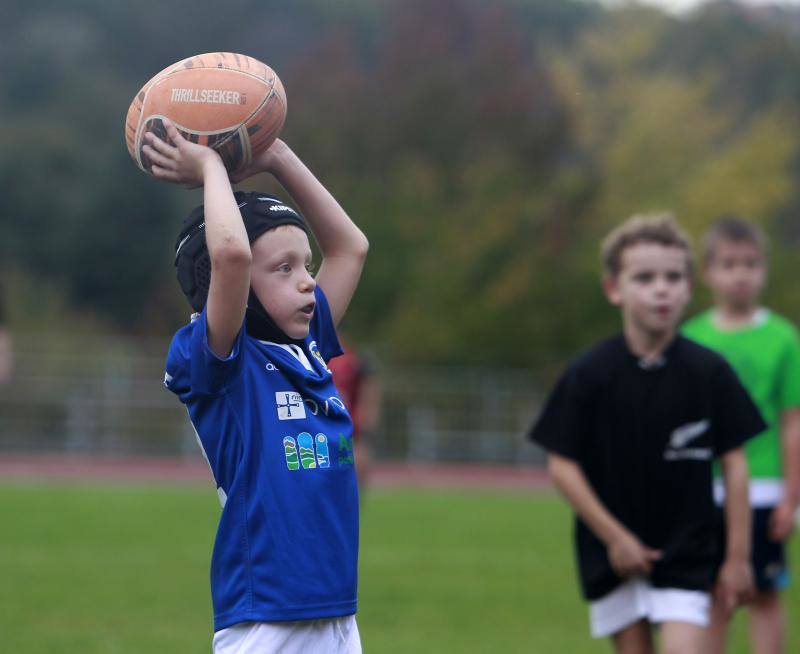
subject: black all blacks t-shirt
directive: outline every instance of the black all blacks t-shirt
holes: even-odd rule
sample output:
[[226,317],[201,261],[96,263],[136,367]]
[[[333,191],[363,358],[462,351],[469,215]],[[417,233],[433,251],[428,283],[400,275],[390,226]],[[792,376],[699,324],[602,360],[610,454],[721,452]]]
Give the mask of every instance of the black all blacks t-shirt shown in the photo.
[[[755,405],[729,365],[718,354],[678,335],[655,364],[644,365],[629,349],[622,334],[602,342],[577,357],[562,376],[530,432],[530,437],[549,451],[577,461],[604,506],[646,545],[663,551],[663,558],[654,564],[650,580],[655,587],[707,590],[713,582],[716,558],[719,547],[712,493],[712,460],[739,445],[766,427]],[[605,546],[580,519],[576,519],[575,540],[583,596],[592,601],[605,595],[622,582],[610,565]]]

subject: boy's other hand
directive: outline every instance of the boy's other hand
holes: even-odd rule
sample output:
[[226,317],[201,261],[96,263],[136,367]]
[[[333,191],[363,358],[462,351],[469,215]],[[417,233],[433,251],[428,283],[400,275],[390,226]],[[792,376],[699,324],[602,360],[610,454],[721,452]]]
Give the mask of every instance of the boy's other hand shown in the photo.
[[796,508],[791,502],[783,501],[776,506],[770,514],[769,523],[769,538],[774,542],[781,542],[787,539],[791,534],[794,529],[795,523],[795,514]]
[[256,157],[247,167],[229,176],[231,182],[235,184],[261,172],[274,173],[278,171],[283,157],[291,151],[287,144],[280,139],[276,139],[269,148]]
[[629,532],[621,534],[608,545],[608,556],[612,567],[617,575],[622,578],[640,574],[648,575],[652,570],[652,564],[662,558],[662,552],[648,547],[641,543],[638,538]]
[[190,142],[183,137],[170,120],[164,117],[163,122],[170,143],[162,140],[152,132],[148,132],[145,136],[145,143],[143,151],[152,163],[152,175],[158,179],[172,183],[184,185],[188,188],[196,188],[203,185],[206,166],[215,162],[222,164],[220,156],[211,148]]
[[719,572],[713,593],[716,600],[721,606],[725,618],[729,619],[737,607],[751,599],[754,592],[754,584],[752,568],[748,560],[736,559],[726,559]]

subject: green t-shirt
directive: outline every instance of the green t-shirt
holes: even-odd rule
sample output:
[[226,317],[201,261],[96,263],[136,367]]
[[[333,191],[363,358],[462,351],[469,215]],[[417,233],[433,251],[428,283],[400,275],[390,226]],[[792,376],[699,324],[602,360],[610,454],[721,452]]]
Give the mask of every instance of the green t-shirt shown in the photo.
[[716,324],[714,310],[709,310],[686,322],[681,329],[685,336],[720,353],[728,360],[755,401],[768,425],[768,429],[746,443],[745,448],[751,479],[777,479],[782,477],[780,426],[780,414],[788,408],[800,407],[800,341],[797,331],[789,321],[767,310],[759,310],[752,324],[732,330],[722,330]]

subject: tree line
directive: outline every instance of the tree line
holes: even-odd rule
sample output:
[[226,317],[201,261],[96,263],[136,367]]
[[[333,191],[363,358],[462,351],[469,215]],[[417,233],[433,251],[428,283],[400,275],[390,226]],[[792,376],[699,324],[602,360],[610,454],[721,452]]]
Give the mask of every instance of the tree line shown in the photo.
[[189,315],[174,279],[172,249],[181,219],[203,196],[152,181],[134,167],[124,146],[123,125],[128,103],[144,81],[169,63],[198,52],[221,50],[249,53],[276,68],[287,90],[289,111],[284,137],[331,189],[370,238],[372,247],[364,278],[344,328],[352,340],[373,343],[385,358],[398,362],[539,365],[556,360],[616,327],[616,317],[600,295],[597,241],[610,226],[639,210],[672,208],[696,237],[717,213],[736,211],[761,223],[773,237],[773,273],[767,299],[779,310],[799,320],[793,258],[800,234],[798,206],[800,43],[787,22],[721,1],[680,19],[646,8],[609,9],[582,0],[441,0],[351,0],[339,3],[231,0],[222,12],[212,2],[141,4],[87,0],[77,5],[44,0],[33,5],[15,4],[0,29],[6,72],[0,80],[0,251],[11,320],[19,328],[102,329],[147,336],[171,333]]

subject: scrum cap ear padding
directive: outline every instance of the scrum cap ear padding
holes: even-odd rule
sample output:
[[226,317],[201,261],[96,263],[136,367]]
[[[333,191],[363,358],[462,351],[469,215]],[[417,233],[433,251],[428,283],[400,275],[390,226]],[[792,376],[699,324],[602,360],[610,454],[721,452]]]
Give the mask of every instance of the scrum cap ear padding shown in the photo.
[[[211,264],[206,244],[204,207],[202,205],[193,210],[184,221],[175,245],[175,263],[178,282],[194,311],[199,312],[205,307],[211,276]],[[307,232],[307,227],[303,219],[298,213],[278,199],[263,193],[248,193],[237,191],[234,195],[242,217],[250,243],[267,231],[281,225],[293,225]]]

